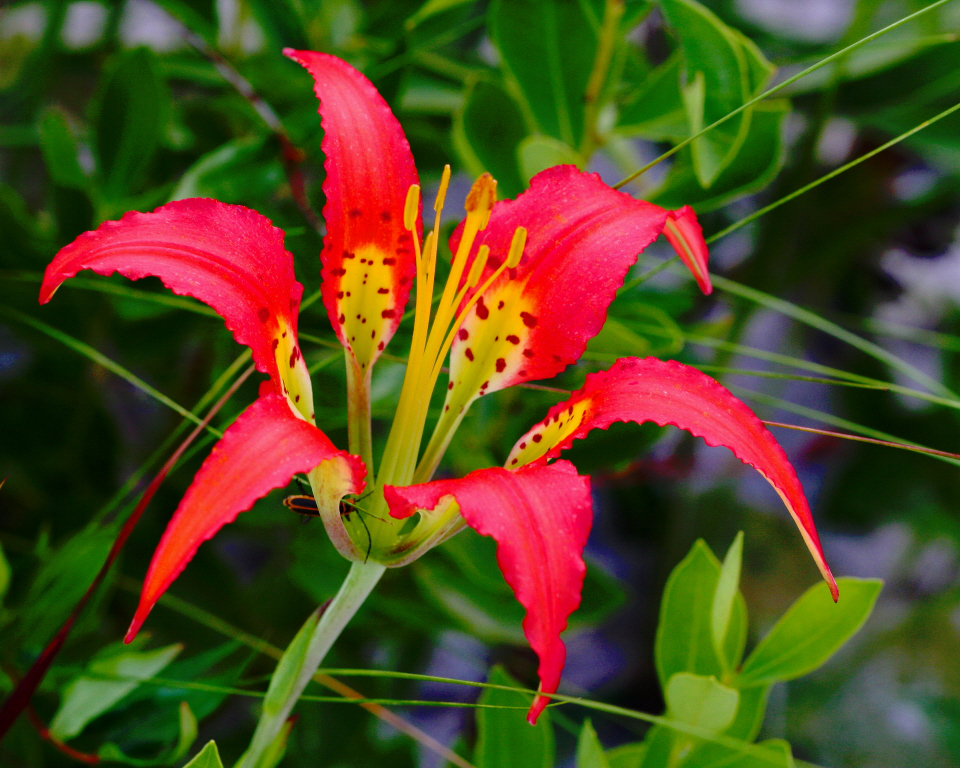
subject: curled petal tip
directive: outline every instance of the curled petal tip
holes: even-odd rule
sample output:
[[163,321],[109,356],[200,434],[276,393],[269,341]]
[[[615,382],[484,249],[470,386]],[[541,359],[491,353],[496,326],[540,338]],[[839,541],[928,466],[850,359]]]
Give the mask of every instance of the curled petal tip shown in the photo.
[[538,693],[535,697],[527,716],[527,721],[531,726],[535,726],[540,715],[550,702],[549,698]]

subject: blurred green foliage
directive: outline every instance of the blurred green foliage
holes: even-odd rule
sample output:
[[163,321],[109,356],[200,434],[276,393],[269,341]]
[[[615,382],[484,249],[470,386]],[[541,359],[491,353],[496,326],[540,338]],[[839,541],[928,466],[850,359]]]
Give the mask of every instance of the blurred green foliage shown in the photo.
[[[238,353],[223,324],[191,300],[168,296],[154,280],[74,279],[42,309],[35,302],[43,269],[59,248],[106,220],[196,194],[251,206],[284,228],[308,296],[320,288],[321,132],[310,77],[280,54],[284,46],[325,50],[347,59],[370,77],[403,123],[427,188],[450,162],[459,180],[490,170],[506,197],[520,193],[535,172],[562,161],[597,171],[613,184],[777,82],[925,5],[917,0],[820,1],[805,16],[776,1],[430,0],[155,0],[97,1],[15,0],[0,10],[0,479],[0,694],[32,663],[91,581],[137,493],[186,432],[182,416],[107,369],[107,359],[183,407],[198,411]],[[775,652],[792,616],[827,658],[869,609],[870,582],[846,582],[846,627],[816,634],[830,622],[798,596],[818,577],[778,500],[737,464],[666,429],[617,425],[569,453],[582,473],[595,473],[597,520],[582,608],[571,617],[566,691],[693,723],[690,698],[710,698],[737,714],[711,727],[766,746],[772,762],[798,757],[825,765],[952,765],[960,761],[958,466],[928,456],[778,431],[810,494],[836,572],[887,578],[888,585],[856,648],[802,680],[782,682],[810,669]],[[853,385],[871,379],[917,388],[883,361],[762,304],[722,290],[707,299],[670,271],[621,294],[583,363],[550,385],[577,389],[586,373],[623,354],[672,356],[709,369],[768,418],[909,441],[956,452],[960,332],[956,229],[960,214],[960,113],[956,113],[714,244],[712,269],[841,324],[935,377],[946,394],[933,405],[889,391],[803,380],[802,375]],[[75,749],[132,765],[179,764],[213,737],[228,763],[241,753],[254,723],[252,708],[274,664],[258,641],[285,647],[310,611],[334,593],[347,568],[318,525],[300,525],[273,494],[200,550],[147,625],[152,636],[141,649],[118,649],[152,548],[211,442],[194,448],[164,483],[109,581],[86,609],[34,702],[38,716]],[[953,0],[832,62],[706,133],[623,189],[665,206],[694,205],[710,235],[960,101],[960,4]],[[535,682],[535,660],[520,635],[522,613],[496,569],[490,542],[467,531],[412,566],[390,574],[335,646],[328,664],[470,678]],[[396,708],[477,765],[501,766],[508,732],[531,765],[640,766],[656,750],[725,748],[714,744],[679,745],[677,732],[655,726],[641,748],[635,719],[568,706],[551,709],[551,724],[532,731],[514,709],[448,710]],[[286,747],[285,765],[438,765],[434,752],[352,704],[303,702]],[[477,402],[447,463],[457,473],[503,461],[509,447],[559,396],[530,388],[501,392]],[[344,376],[334,337],[319,302],[301,316],[305,355],[315,371],[318,422],[337,444],[345,445]],[[32,767],[74,764],[21,719],[0,746],[0,764]],[[384,676],[349,681],[368,698],[461,700],[461,690]],[[375,416],[392,416],[402,361],[385,359],[377,371]],[[745,530],[743,573],[717,562],[699,536],[720,551]],[[213,422],[221,430],[256,394],[251,380]],[[107,687],[100,710],[69,715],[91,685]],[[490,689],[479,700],[513,706],[529,698]],[[191,765],[219,766],[218,748],[207,745]],[[655,247],[639,261],[638,274],[658,264]],[[101,673],[134,664],[122,681]]]

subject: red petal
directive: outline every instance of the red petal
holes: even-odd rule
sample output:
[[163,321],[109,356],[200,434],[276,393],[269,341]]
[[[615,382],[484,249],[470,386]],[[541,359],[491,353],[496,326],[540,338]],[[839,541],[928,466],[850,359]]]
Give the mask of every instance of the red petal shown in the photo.
[[[488,227],[478,237],[473,252],[483,243],[490,247],[490,256],[482,281],[507,257],[516,227],[523,226],[529,230],[523,258],[516,270],[507,270],[486,292],[465,320],[452,349],[449,402],[454,408],[470,402],[478,393],[483,394],[524,381],[552,377],[579,359],[588,341],[602,329],[608,306],[638,254],[662,232],[667,216],[666,210],[611,189],[594,174],[582,173],[573,166],[558,166],[544,171],[533,178],[530,189],[515,200],[496,203]],[[451,249],[456,252],[460,228],[451,239]]]
[[[322,53],[285,49],[284,54],[304,66],[313,77],[324,131],[322,146],[325,156],[326,179],[322,187],[327,201],[322,213],[327,229],[322,255],[324,303],[340,341],[351,350],[364,370],[373,363],[398,328],[416,272],[415,255],[411,234],[404,229],[404,211],[408,188],[419,181],[410,148],[400,125],[377,90],[360,72],[338,58]],[[422,230],[418,216],[417,234]]]
[[613,422],[654,422],[661,426],[672,424],[703,438],[708,445],[728,447],[742,461],[756,468],[778,492],[796,523],[818,567],[836,599],[837,587],[823,554],[810,509],[797,476],[784,451],[758,418],[748,407],[712,378],[690,367],[674,361],[662,361],[655,358],[623,358],[609,370],[587,376],[585,387],[549,410],[546,418],[520,439],[508,457],[507,467],[518,467],[533,462],[542,463],[569,447],[575,439],[582,439],[594,428],[606,429]]
[[[87,268],[105,276],[117,272],[133,280],[156,275],[175,293],[200,299],[221,315],[237,341],[251,348],[257,369],[271,376],[279,392],[285,379],[292,390],[309,387],[306,370],[296,342],[298,309],[304,287],[295,280],[292,255],[283,246],[284,233],[256,211],[207,199],[187,199],[170,203],[150,213],[128,212],[121,220],[104,222],[96,231],[84,233],[58,253],[46,270],[40,294],[40,303],[47,303],[64,280]],[[291,378],[301,380],[296,388]]]
[[692,208],[687,205],[677,211],[671,212],[664,230],[664,234],[676,251],[679,257],[693,274],[698,285],[704,294],[711,294],[712,288],[707,267],[708,251],[701,227]]
[[201,543],[212,537],[222,526],[234,520],[238,514],[251,508],[254,502],[272,490],[285,486],[296,473],[309,471],[325,460],[333,459],[343,462],[345,472],[351,472],[354,494],[363,490],[365,467],[360,459],[338,450],[320,430],[293,415],[286,399],[276,394],[270,394],[255,401],[229,428],[204,462],[170,522],[151,561],[137,610],[125,639],[132,640],[155,603],[191,560]]
[[[585,570],[582,554],[592,522],[592,511],[589,478],[579,476],[570,462],[559,461],[552,465],[533,465],[514,471],[497,468],[478,470],[459,480],[444,480],[408,487],[385,486],[384,493],[393,517],[411,516],[418,508],[433,509],[445,495],[455,497],[465,521],[481,534],[493,537],[498,543],[497,560],[506,580],[527,612],[523,624],[524,632],[539,659],[540,691],[554,693],[559,683],[567,652],[559,634],[567,627],[567,618],[579,605]],[[548,702],[548,698],[537,696],[527,718],[533,723]]]

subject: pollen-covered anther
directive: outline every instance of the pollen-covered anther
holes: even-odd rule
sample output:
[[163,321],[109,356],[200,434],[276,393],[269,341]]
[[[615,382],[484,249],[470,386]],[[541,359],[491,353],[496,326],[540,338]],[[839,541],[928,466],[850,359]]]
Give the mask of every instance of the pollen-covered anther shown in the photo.
[[481,216],[478,227],[481,231],[486,228],[493,207],[496,200],[496,191],[497,181],[488,173],[484,173],[474,183],[464,205],[469,217],[471,215]]
[[408,231],[412,231],[416,225],[419,211],[420,193],[420,186],[416,184],[412,184],[408,190],[404,210],[404,226]]
[[508,269],[513,269],[518,266],[522,257],[527,237],[527,228],[520,226],[515,231],[511,243],[506,265]]

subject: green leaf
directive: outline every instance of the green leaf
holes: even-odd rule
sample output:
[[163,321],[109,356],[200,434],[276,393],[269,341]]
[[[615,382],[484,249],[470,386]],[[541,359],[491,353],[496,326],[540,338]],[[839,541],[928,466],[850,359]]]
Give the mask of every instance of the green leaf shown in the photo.
[[286,649],[273,674],[263,702],[263,718],[276,715],[290,698],[292,690],[300,676],[311,639],[321,617],[322,609],[318,607],[307,619]]
[[271,137],[263,135],[257,137],[233,140],[202,157],[184,173],[170,197],[171,201],[194,197],[211,197],[227,203],[239,203],[269,197],[285,178],[278,151]]
[[555,138],[538,134],[526,137],[518,146],[517,153],[522,178],[527,182],[534,176],[541,171],[556,165],[575,165],[582,168],[584,162],[583,158],[569,145]]
[[463,163],[474,176],[488,171],[498,180],[498,191],[502,197],[512,197],[520,193],[526,186],[520,174],[517,158],[517,150],[521,141],[527,135],[527,127],[517,104],[500,86],[490,81],[481,79],[474,82],[468,87],[462,110],[456,115],[452,133],[454,145]]
[[79,161],[79,146],[63,111],[56,107],[48,107],[40,116],[38,131],[41,148],[47,170],[56,185],[74,189],[85,189],[89,186],[90,180],[81,168]]
[[164,111],[169,97],[157,71],[153,54],[147,48],[138,48],[118,55],[102,86],[95,112],[95,145],[104,196],[111,201],[136,192],[157,150],[163,130]]
[[[660,0],[668,24],[678,37],[684,60],[684,79],[683,96],[691,133],[695,133],[740,106],[749,98],[751,73],[741,39],[714,14],[693,0]],[[743,145],[750,122],[751,110],[745,111],[692,142],[693,165],[698,180],[703,187],[710,187],[724,168],[732,161]]]
[[739,688],[739,703],[734,723],[726,730],[726,735],[746,741],[752,741],[758,735],[764,719],[767,702],[771,686],[767,685]]
[[708,189],[702,187],[696,176],[693,158],[689,152],[681,151],[678,159],[671,168],[662,185],[648,198],[663,207],[674,208],[690,203],[700,212],[716,209],[742,196],[756,192],[768,186],[780,171],[784,158],[782,135],[783,121],[790,110],[789,103],[784,100],[764,101],[753,108],[743,149],[717,176]]
[[834,605],[827,584],[819,582],[802,595],[757,646],[743,665],[739,683],[742,687],[793,679],[807,673],[820,666],[856,633],[870,615],[883,583],[875,579],[859,579],[846,577],[837,580],[841,599]]
[[[526,719],[526,712],[531,703],[531,697],[520,693],[491,689],[485,689],[479,700],[481,708],[476,711],[478,735],[473,761],[477,768],[552,768],[554,764],[554,740],[548,710],[541,713],[536,726],[530,726]],[[494,666],[488,678],[488,683],[506,686],[519,686],[500,666]]]
[[179,761],[184,757],[196,739],[198,731],[198,725],[197,720],[189,706],[186,702],[181,702],[179,709],[179,734],[177,743],[154,759],[135,758],[125,754],[116,744],[108,742],[101,747],[97,753],[102,760],[122,763],[140,768],[150,768],[154,766],[167,766]]
[[218,752],[215,742],[211,740],[204,747],[190,762],[186,764],[183,768],[224,768]]
[[578,739],[575,764],[577,768],[611,768],[610,764],[590,720],[586,719],[583,724]]
[[[687,557],[672,571],[664,590],[655,642],[655,660],[658,676],[664,689],[673,675],[679,672],[688,672],[704,676],[722,677],[724,666],[718,658],[712,638],[712,607],[721,569],[720,563],[702,540],[697,540]],[[746,633],[746,607],[739,593],[733,605],[725,650],[729,665],[736,667],[736,651]]]
[[774,739],[755,744],[744,743],[742,749],[737,749],[723,745],[715,744],[704,745],[707,747],[697,751],[695,765],[699,768],[779,768],[794,768],[794,762],[790,745],[785,740]]
[[540,132],[554,137],[573,147],[578,147],[583,137],[585,104],[583,98],[596,56],[598,31],[602,15],[602,3],[595,0],[495,0],[488,13],[489,29],[513,84],[522,98],[533,127]]
[[711,612],[711,635],[717,656],[726,667],[727,658],[724,650],[736,597],[738,592],[743,550],[743,531],[736,536],[722,564],[713,600]]
[[631,97],[619,110],[617,132],[625,135],[643,138],[654,141],[670,140],[677,141],[689,135],[689,125],[680,88],[680,71],[683,60],[681,55],[676,54],[647,74],[644,80],[631,89]]
[[64,742],[80,734],[88,723],[111,708],[144,681],[153,677],[169,664],[184,646],[177,644],[147,652],[132,651],[121,643],[109,647],[95,660],[88,665],[86,672],[68,685],[64,691],[60,707],[50,726],[51,734]]
[[472,2],[472,0],[427,0],[416,12],[407,19],[405,26],[408,30],[417,26],[420,22],[433,15],[446,11],[467,3]]
[[734,721],[739,701],[738,691],[723,685],[714,678],[684,672],[680,672],[671,677],[665,689],[665,698],[669,717],[713,733],[720,733],[729,727]]
[[609,768],[641,768],[647,749],[647,744],[643,742],[637,742],[635,743],[625,744],[611,750],[606,753]]
[[256,764],[256,768],[275,768],[282,760],[286,752],[289,736],[296,722],[295,718],[288,718],[284,723],[279,732],[270,745],[264,752]]

